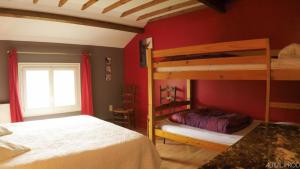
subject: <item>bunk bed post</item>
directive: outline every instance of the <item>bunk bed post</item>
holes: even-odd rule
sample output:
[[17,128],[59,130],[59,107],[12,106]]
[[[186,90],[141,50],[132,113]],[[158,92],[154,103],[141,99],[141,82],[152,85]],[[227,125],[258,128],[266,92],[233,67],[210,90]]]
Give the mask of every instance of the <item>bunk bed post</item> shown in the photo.
[[148,120],[148,136],[151,141],[155,144],[155,136],[154,123],[155,125],[154,119],[155,121],[154,117],[153,102],[153,93],[154,95],[153,88],[153,74],[152,57],[152,51],[151,49],[147,49],[146,52],[147,61],[148,73],[148,118],[147,116]]
[[[188,79],[186,81],[186,100],[192,101],[191,100],[191,81],[192,80]],[[191,108],[191,104],[189,104],[188,106],[187,104],[187,109],[190,109]]]
[[267,70],[266,75],[267,73],[266,82],[266,98],[265,121],[267,123],[269,122],[270,114],[270,95],[271,79],[271,59],[270,48],[270,44],[269,39],[266,39],[266,72]]

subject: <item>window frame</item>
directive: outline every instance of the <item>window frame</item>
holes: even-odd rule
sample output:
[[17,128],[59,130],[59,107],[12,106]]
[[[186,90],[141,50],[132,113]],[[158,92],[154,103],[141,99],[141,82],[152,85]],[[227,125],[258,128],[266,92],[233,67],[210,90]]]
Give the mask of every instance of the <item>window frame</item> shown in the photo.
[[[20,62],[18,65],[19,85],[21,104],[21,106],[23,110],[23,116],[26,117],[30,117],[48,115],[58,114],[72,112],[76,112],[81,111],[81,88],[80,63],[29,63]],[[28,70],[48,70],[49,72],[49,83],[50,91],[49,89],[50,102],[50,106],[47,108],[41,108],[29,109],[27,108],[26,91],[26,71]],[[54,70],[74,70],[75,76],[75,105],[67,106],[55,107],[54,104]]]

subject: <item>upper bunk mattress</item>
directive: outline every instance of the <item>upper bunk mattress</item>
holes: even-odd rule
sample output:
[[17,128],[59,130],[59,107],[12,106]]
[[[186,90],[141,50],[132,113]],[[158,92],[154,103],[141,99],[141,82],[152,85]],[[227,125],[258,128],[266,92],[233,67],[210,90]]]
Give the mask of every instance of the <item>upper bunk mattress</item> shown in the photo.
[[[157,73],[158,72],[173,72],[192,71],[208,71],[227,70],[265,70],[267,65],[263,64],[224,64],[222,65],[208,65],[190,66],[186,66],[166,67],[160,67],[156,68]],[[271,62],[271,67],[273,70],[276,69],[300,69],[300,58],[288,58],[284,59],[272,59]]]
[[158,169],[161,161],[158,153],[149,139],[138,133],[99,119],[89,116],[76,116],[71,117],[34,121],[10,124],[2,125],[14,133],[13,134],[1,137],[1,140],[25,146],[31,149],[30,151],[6,161],[0,162],[0,169],[96,169],[103,168],[116,169],[120,168],[125,169]]
[[184,136],[207,141],[220,144],[228,145],[228,146],[232,145],[238,141],[244,136],[247,134],[257,126],[260,124],[260,121],[254,121],[247,127],[237,132],[235,132],[231,134],[227,134],[215,132],[203,129],[193,127],[185,125],[172,122],[168,120],[165,120],[165,121],[157,126],[159,128],[164,131]]

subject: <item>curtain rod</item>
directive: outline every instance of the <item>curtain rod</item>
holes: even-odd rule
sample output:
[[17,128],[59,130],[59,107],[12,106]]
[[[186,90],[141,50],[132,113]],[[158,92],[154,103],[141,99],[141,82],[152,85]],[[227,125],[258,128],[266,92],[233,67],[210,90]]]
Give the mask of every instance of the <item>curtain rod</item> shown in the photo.
[[[80,53],[71,53],[55,52],[38,52],[22,51],[17,51],[17,54],[26,54],[41,55],[41,54],[48,55],[73,55],[77,56],[82,54]],[[9,54],[10,50],[7,50],[7,54]],[[91,57],[91,53],[87,53],[90,55]]]

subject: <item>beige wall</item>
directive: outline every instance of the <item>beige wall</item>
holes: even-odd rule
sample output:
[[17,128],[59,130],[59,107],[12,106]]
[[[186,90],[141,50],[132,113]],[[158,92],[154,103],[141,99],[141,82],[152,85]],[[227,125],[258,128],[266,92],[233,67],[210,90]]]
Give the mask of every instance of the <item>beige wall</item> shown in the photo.
[[[39,55],[21,54],[18,57],[20,62],[47,62],[80,63],[80,54],[83,51],[88,51],[91,53],[92,75],[93,89],[94,107],[94,111],[97,117],[104,119],[111,119],[111,114],[108,110],[108,106],[111,104],[116,105],[120,104],[121,100],[120,99],[121,88],[123,84],[123,49],[118,48],[100,47],[92,46],[70,45],[64,44],[46,43],[26,42],[4,41],[0,41],[0,103],[8,102],[9,98],[8,93],[8,87],[7,56],[6,51],[9,49],[15,48],[19,51],[51,52],[60,53],[78,53],[79,55],[47,55],[43,54]],[[105,81],[104,73],[104,58],[107,56],[112,57],[112,81]]]
[[0,41],[0,103],[3,103],[8,102],[8,97],[9,99],[8,92],[8,71],[7,62],[8,62],[6,54],[7,46],[6,42]]

